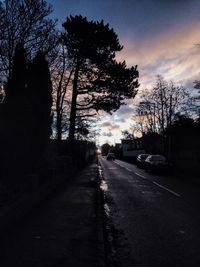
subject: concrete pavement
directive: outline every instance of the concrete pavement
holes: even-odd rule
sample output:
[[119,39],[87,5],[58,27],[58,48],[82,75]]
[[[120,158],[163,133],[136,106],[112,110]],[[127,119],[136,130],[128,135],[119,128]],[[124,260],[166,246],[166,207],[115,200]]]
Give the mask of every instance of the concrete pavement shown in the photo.
[[1,247],[0,267],[9,266],[9,267],[16,266],[27,266],[31,267],[35,266],[39,267],[52,266],[86,267],[90,266],[95,267],[105,267],[105,254],[101,213],[100,193],[98,187],[98,175],[97,164],[95,163],[88,166],[78,174],[63,184],[61,188],[48,199],[48,201],[44,201],[40,206],[23,219],[13,225],[1,238]]

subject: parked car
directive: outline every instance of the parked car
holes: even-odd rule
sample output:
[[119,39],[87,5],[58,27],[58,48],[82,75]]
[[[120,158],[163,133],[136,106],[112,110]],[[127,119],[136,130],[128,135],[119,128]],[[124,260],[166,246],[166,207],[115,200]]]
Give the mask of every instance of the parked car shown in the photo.
[[115,160],[115,156],[114,153],[108,153],[106,157],[107,160]]
[[149,155],[146,159],[144,165],[145,170],[148,171],[167,171],[169,166],[166,159],[163,155]]
[[144,168],[146,158],[150,155],[148,154],[140,154],[137,156],[136,163],[137,167],[142,168]]

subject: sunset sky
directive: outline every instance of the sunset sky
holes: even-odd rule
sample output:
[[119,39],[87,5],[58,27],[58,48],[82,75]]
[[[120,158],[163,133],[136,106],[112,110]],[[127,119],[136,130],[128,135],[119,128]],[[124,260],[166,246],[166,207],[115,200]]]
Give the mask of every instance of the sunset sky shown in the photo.
[[[193,86],[193,81],[200,78],[200,44],[200,14],[200,0],[142,0],[138,1],[134,0],[48,0],[54,6],[54,16],[58,18],[60,24],[70,15],[80,15],[85,16],[90,20],[103,20],[113,28],[118,35],[120,42],[125,48],[116,56],[120,60],[125,60],[128,66],[138,65],[140,75],[139,82],[141,83],[139,90],[152,87],[155,81],[155,77],[158,73],[162,75],[167,79],[172,80],[192,90]],[[125,129],[129,129],[132,122],[131,117],[133,112],[135,100],[130,100],[127,105],[121,108],[111,116],[104,116],[100,124],[101,134],[98,141],[101,143],[108,142],[112,143],[119,142],[121,137],[120,132]]]

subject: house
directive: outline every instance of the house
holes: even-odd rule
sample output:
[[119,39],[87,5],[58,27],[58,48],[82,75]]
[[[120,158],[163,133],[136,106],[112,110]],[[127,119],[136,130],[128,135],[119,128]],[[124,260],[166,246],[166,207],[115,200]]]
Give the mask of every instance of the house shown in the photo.
[[140,154],[144,154],[145,152],[145,151],[143,147],[143,143],[142,138],[136,138],[132,140],[123,139],[121,140],[122,148],[122,157],[128,159],[132,160],[134,161],[137,157]]

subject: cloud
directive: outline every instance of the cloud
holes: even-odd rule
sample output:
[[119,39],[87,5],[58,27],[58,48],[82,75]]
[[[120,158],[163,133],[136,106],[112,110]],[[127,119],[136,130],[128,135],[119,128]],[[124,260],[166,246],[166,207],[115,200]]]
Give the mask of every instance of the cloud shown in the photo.
[[120,124],[123,123],[127,122],[125,121],[127,120],[123,117],[115,116],[115,121]]
[[120,129],[120,126],[119,125],[114,123],[115,122],[105,121],[101,124],[100,125],[101,128],[105,128],[109,130],[110,131],[112,131]]
[[102,127],[110,127],[111,126],[111,122],[107,121],[106,121],[102,123],[101,126]]
[[[117,116],[123,116],[127,114],[131,114],[129,113],[133,112],[132,101],[134,99],[132,99],[128,101],[127,100],[127,105],[125,105],[121,106],[119,110],[116,112],[115,111],[115,115],[118,119],[119,117]],[[131,103],[128,104],[128,102],[129,102]]]
[[[161,74],[166,79],[179,83],[192,91],[193,85],[193,81],[200,78],[200,70],[199,66],[200,62],[200,46],[196,45],[196,44],[200,43],[200,23],[192,23],[188,26],[182,25],[179,30],[175,29],[155,36],[149,39],[144,39],[142,43],[133,42],[130,40],[125,44],[124,53],[123,51],[118,55],[118,59],[126,59],[128,66],[139,64],[140,77],[139,81],[141,84],[139,91],[146,88],[150,88],[156,83],[156,74]],[[111,116],[105,116],[104,126],[113,133],[113,137],[119,140],[121,136],[121,131],[129,128],[132,122],[132,117],[136,103],[139,101],[139,95],[134,99],[128,100],[126,105],[123,106]]]
[[112,126],[112,130],[116,130],[120,129],[120,126],[116,124]]
[[185,83],[192,77],[196,77],[199,72],[200,54],[200,47],[195,44],[200,43],[200,30],[199,32],[200,25],[199,21],[191,24],[188,26],[182,25],[182,28],[177,29],[154,36],[150,39],[144,39],[143,42],[134,42],[129,40],[125,43],[125,47],[119,55],[118,53],[118,59],[121,60],[125,58],[128,66],[139,64],[140,79],[141,87],[151,86],[153,83],[157,74],[163,75],[166,79],[170,79],[179,82],[181,81]]
[[102,136],[108,137],[112,137],[114,135],[110,132],[104,132],[103,131]]

